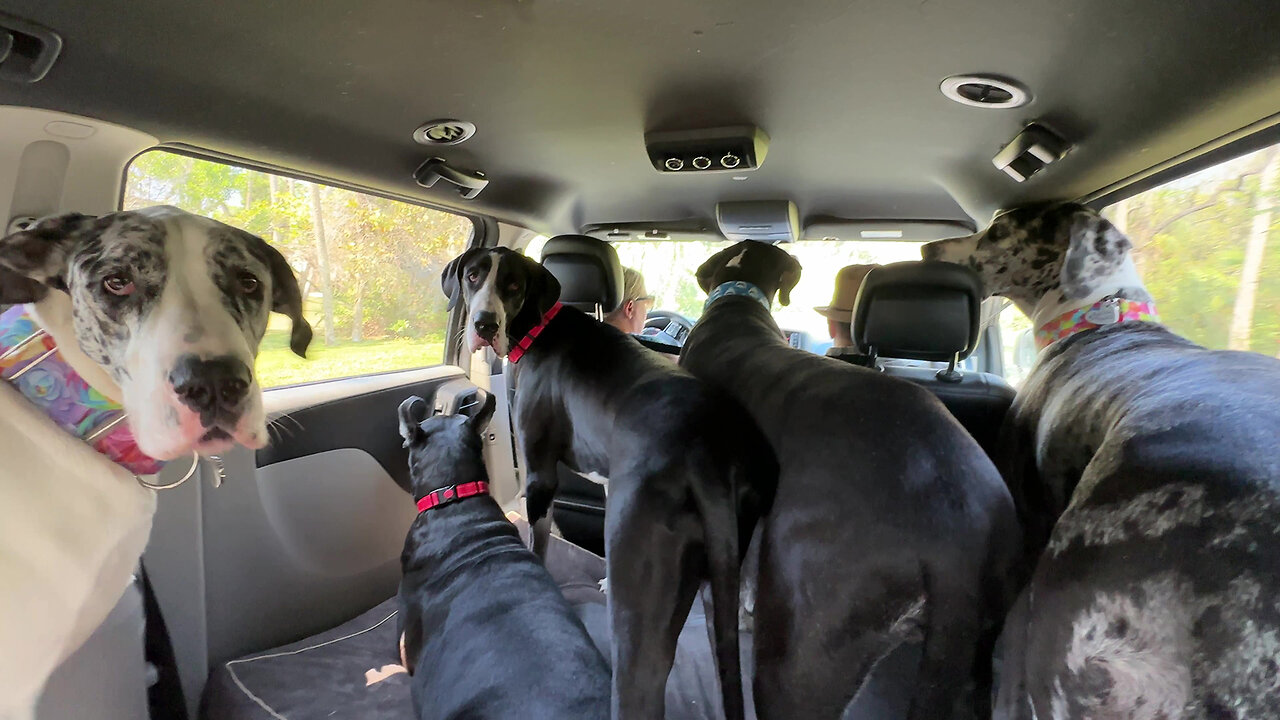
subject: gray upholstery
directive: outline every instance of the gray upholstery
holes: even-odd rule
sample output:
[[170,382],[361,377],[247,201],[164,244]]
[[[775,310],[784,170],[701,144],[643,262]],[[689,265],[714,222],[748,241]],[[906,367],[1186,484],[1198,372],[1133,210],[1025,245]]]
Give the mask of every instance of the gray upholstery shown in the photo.
[[623,290],[623,271],[615,249],[606,242],[583,235],[560,235],[547,240],[542,251],[542,264],[554,275],[561,285],[561,302],[592,314],[598,309],[604,313],[612,312],[621,302]]

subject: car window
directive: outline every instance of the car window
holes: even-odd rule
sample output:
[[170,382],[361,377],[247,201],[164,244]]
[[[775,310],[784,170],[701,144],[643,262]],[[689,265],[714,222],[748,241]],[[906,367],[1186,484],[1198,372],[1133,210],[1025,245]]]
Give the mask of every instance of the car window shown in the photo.
[[[1154,188],[1104,208],[1103,214],[1133,242],[1132,254],[1137,270],[1154,299],[1162,321],[1177,333],[1212,349],[1248,350],[1280,357],[1280,144],[1247,154]],[[1030,321],[1012,305],[999,314],[1005,372],[1011,381],[1021,380],[1036,358]]]
[[[774,317],[782,328],[805,332],[821,353],[830,342],[826,319],[813,309],[830,304],[836,273],[846,265],[920,260],[920,243],[901,241],[854,241],[817,240],[792,242],[783,247],[799,260],[803,268],[801,282],[792,292],[789,307],[774,303]],[[648,293],[655,298],[654,309],[672,311],[695,321],[701,314],[706,295],[696,283],[696,269],[713,254],[729,246],[728,241],[669,241],[627,241],[613,243],[622,264],[637,270],[644,276]],[[526,255],[539,259],[544,237],[538,236],[525,248]]]
[[261,236],[283,253],[299,277],[305,300],[305,313],[316,333],[305,360],[288,350],[288,319],[273,314],[258,357],[257,372],[263,388],[276,387],[442,364],[448,320],[446,301],[439,288],[439,274],[447,262],[467,248],[473,238],[473,223],[463,216],[360,193],[159,150],[140,154],[128,168],[123,209],[168,204],[222,221]]
[[1173,330],[1198,343],[1214,349],[1250,350],[1274,356],[1280,354],[1280,145],[1274,145],[1225,162],[1142,193],[1106,208],[1103,214],[1131,238],[1136,268],[1154,299],[1162,320]]

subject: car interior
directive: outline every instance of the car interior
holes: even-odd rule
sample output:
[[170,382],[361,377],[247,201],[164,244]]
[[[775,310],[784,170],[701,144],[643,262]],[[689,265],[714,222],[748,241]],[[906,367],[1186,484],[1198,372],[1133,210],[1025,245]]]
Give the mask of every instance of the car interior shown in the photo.
[[[791,346],[822,354],[832,341],[813,307],[827,303],[838,268],[857,262],[883,263],[861,287],[850,328],[861,363],[930,389],[989,453],[1031,354],[1029,324],[958,267],[916,262],[920,243],[980,231],[999,210],[1043,200],[1079,200],[1144,233],[1157,209],[1173,218],[1151,234],[1154,249],[1193,218],[1137,202],[1145,193],[1191,187],[1202,194],[1183,209],[1217,212],[1208,192],[1254,192],[1262,158],[1280,139],[1280,4],[992,0],[732,2],[564,3],[482,0],[467,3],[219,2],[8,0],[0,7],[0,219],[10,231],[60,212],[110,213],[125,207],[166,203],[246,223],[282,248],[305,281],[320,354],[283,373],[264,393],[274,430],[271,446],[198,461],[194,480],[160,493],[145,569],[145,608],[128,599],[48,685],[38,718],[144,718],[151,679],[136,647],[142,628],[171,648],[183,710],[189,717],[321,717],[303,710],[282,714],[245,686],[246,660],[322,647],[340,664],[345,650],[329,643],[376,627],[397,587],[405,532],[414,516],[395,408],[411,394],[452,412],[481,388],[500,398],[484,444],[493,492],[506,509],[520,512],[523,475],[510,421],[517,378],[489,348],[469,355],[459,340],[462,318],[438,290],[443,262],[468,247],[514,247],[542,262],[560,280],[563,302],[603,318],[623,301],[623,266],[640,269],[654,298],[640,343],[674,361],[706,298],[693,273],[710,254],[744,238],[780,243],[806,266],[791,305],[773,310]],[[604,489],[564,466],[554,514],[559,535],[592,552],[603,554]],[[1262,317],[1280,297],[1280,241],[1262,261],[1254,350],[1280,353],[1280,322]],[[1170,252],[1139,262],[1145,273],[1210,262]],[[360,280],[389,268],[400,273],[395,298]],[[384,366],[358,359],[363,347],[402,354]],[[136,678],[143,694],[111,694],[117,678]],[[160,477],[177,480],[190,465],[176,460]],[[359,674],[378,664],[362,655],[348,660]],[[1240,272],[1227,269],[1228,304]]]

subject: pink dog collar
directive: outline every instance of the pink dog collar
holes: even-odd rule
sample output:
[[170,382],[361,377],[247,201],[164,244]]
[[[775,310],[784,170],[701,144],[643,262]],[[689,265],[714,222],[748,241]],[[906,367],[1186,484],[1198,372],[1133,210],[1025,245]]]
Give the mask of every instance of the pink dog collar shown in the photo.
[[1155,322],[1160,321],[1153,302],[1141,302],[1121,298],[1107,297],[1090,306],[1069,311],[1039,328],[1035,335],[1037,349],[1043,349],[1054,342],[1083,331],[1127,321]]
[[26,312],[25,307],[18,305],[0,315],[0,377],[46,413],[56,424],[135,475],[156,474],[165,464],[142,453],[126,422],[123,408],[90,386],[61,356],[52,337],[43,331]]

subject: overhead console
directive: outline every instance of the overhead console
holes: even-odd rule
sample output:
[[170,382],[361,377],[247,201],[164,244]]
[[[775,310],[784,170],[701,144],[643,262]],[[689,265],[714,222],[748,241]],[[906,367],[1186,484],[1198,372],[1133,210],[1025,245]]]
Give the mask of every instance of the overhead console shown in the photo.
[[716,207],[716,218],[721,234],[730,241],[755,240],[773,243],[794,242],[800,238],[800,222],[796,205],[790,200],[770,201],[739,201],[718,203]]
[[653,167],[663,174],[743,172],[753,171],[763,164],[770,139],[762,130],[753,126],[732,126],[728,127],[693,130],[649,132],[645,136],[646,149]]

